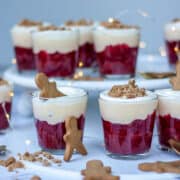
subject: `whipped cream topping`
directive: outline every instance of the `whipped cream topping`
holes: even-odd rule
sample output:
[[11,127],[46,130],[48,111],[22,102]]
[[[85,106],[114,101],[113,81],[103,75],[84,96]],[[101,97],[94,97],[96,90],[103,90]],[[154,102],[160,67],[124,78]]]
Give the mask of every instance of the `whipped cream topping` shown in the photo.
[[161,90],[157,90],[156,92],[158,96],[159,103],[158,104],[158,111],[159,115],[163,116],[166,115],[170,114],[172,117],[180,119],[180,91],[176,91],[171,89],[165,89]]
[[78,48],[78,32],[74,30],[52,30],[49,30],[45,31],[40,31],[33,34],[33,50],[36,54],[37,53],[42,50],[44,50],[48,52],[49,53],[53,53],[57,52],[64,53],[68,53],[74,51],[76,51]]
[[2,84],[4,85],[0,85],[0,103],[7,102],[11,102],[12,96],[11,95],[12,89],[13,89],[11,85],[7,84]]
[[112,123],[127,124],[128,124],[138,119],[140,120],[144,120],[156,110],[157,106],[157,95],[149,91],[146,91],[146,96],[133,98],[127,99],[129,98],[122,98],[110,97],[108,94],[109,90],[101,93],[100,94],[99,102],[101,115],[103,119]]
[[71,26],[71,29],[78,30],[79,32],[79,44],[80,46],[85,44],[86,43],[93,43],[93,32],[94,26],[92,25],[90,26]]
[[107,46],[111,45],[126,44],[130,46],[131,47],[138,47],[139,45],[140,34],[139,29],[135,28],[131,28],[115,29],[109,29],[102,27],[104,26],[98,26],[93,32],[93,34],[95,46],[96,51],[99,52],[103,51],[106,47]]
[[15,46],[17,46],[27,48],[32,48],[32,33],[36,32],[37,30],[38,32],[38,26],[27,26],[29,27],[19,25],[15,25],[11,30],[11,34],[14,47]]
[[172,21],[165,25],[165,36],[166,40],[171,41],[176,41],[180,40],[180,20],[178,21]]
[[80,116],[85,114],[87,102],[87,94],[84,90],[76,88],[66,87],[59,87],[61,88],[57,88],[63,93],[67,95],[61,97],[44,99],[39,97],[39,92],[35,92],[35,94],[32,101],[33,106],[33,110],[35,119],[37,119],[41,121],[45,121],[49,124],[53,125],[59,123],[64,122],[67,117],[74,116],[77,118],[81,117]]

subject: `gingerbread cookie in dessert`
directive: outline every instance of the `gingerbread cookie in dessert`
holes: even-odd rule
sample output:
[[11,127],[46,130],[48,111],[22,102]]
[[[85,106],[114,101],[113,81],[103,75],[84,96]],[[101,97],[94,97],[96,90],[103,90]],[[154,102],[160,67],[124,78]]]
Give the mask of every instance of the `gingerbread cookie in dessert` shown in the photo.
[[138,156],[143,154],[147,154],[150,149],[153,132],[154,123],[156,110],[157,106],[157,96],[152,92],[139,87],[136,85],[135,80],[129,80],[128,84],[120,85],[115,85],[109,90],[104,91],[100,93],[99,102],[100,109],[103,127],[104,129],[104,138],[106,151],[109,156],[118,157],[130,157]]
[[158,113],[159,117],[157,122],[159,134],[159,142],[162,148],[164,149],[171,148],[169,142],[170,139],[180,142],[180,111],[179,113],[180,105],[180,62],[178,61],[176,65],[176,76],[171,78],[170,81],[172,88],[170,89],[157,90],[156,92],[158,95],[159,100],[158,109]]
[[136,62],[138,51],[140,35],[140,29],[137,27],[124,24],[116,19],[111,18],[107,21],[103,21],[98,25],[93,32],[96,55],[99,66],[100,73],[106,77],[108,78],[123,77],[130,77],[134,75],[135,73]]
[[33,107],[33,111],[39,144],[42,149],[51,151],[53,153],[64,153],[65,147],[65,142],[63,137],[66,133],[65,120],[71,117],[75,117],[77,121],[77,126],[78,130],[83,132],[85,120],[85,116],[87,101],[87,93],[82,89],[70,87],[58,87],[55,82],[48,80],[48,78],[44,73],[40,73],[36,75],[35,80],[36,84],[39,89],[39,91],[34,92],[32,101]]

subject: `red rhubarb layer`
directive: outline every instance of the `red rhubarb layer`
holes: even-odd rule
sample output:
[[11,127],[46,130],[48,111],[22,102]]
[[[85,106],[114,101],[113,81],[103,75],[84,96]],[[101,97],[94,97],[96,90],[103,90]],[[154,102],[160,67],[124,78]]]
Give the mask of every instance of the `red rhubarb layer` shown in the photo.
[[39,72],[44,72],[47,76],[52,77],[66,77],[74,75],[76,63],[77,57],[77,53],[78,52],[74,51],[67,53],[62,53],[58,52],[52,53],[51,54],[45,51],[41,51],[37,54],[35,54],[36,67]]
[[17,62],[17,67],[19,71],[28,70],[34,70],[35,68],[35,63],[34,56],[32,48],[27,48],[15,46],[14,48],[16,60]]
[[170,64],[176,64],[176,63],[178,59],[178,53],[180,50],[180,40],[178,41],[166,41],[166,48],[169,61]]
[[170,114],[163,116],[159,116],[159,118],[157,122],[159,137],[159,142],[162,146],[169,147],[169,143],[168,142],[169,139],[173,139],[179,141],[180,141],[180,119],[175,118],[171,117],[171,115]]
[[95,60],[95,55],[94,44],[90,43],[86,43],[84,44],[80,46],[79,45],[78,54],[78,67],[91,67],[93,64]]
[[124,75],[134,75],[135,73],[136,62],[138,51],[138,47],[130,47],[126,44],[118,44],[120,45],[116,45],[112,46],[113,45],[108,46],[101,52],[96,53],[96,57],[99,65],[100,73],[103,75],[111,75],[115,74]]
[[[64,122],[53,125],[48,124],[46,121],[41,121],[36,119],[36,123],[35,123],[37,131],[38,141],[41,147],[43,148],[55,150],[62,149],[66,148],[65,147],[65,143],[63,139],[63,137],[65,133],[65,124]],[[77,119],[78,123],[78,129],[84,130],[84,125],[85,119],[83,115],[82,115]]]
[[107,151],[111,153],[122,155],[132,155],[141,154],[149,151],[151,144],[153,132],[155,116],[155,112],[150,115],[148,115],[146,119],[142,120],[138,119],[134,120],[132,123],[128,124],[114,124],[108,121],[103,119],[103,126],[104,132],[105,146]]
[[0,106],[0,130],[4,130],[8,128],[9,126],[9,121],[7,116],[9,116],[10,119],[11,111],[11,102],[3,102],[5,103],[1,103]]

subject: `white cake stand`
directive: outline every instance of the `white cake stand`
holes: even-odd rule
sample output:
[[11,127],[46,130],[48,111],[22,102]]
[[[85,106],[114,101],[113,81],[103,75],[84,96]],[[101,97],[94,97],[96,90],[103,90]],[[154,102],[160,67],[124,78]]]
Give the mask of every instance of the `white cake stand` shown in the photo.
[[[166,77],[166,79],[152,79],[148,80],[143,78],[138,75],[139,72],[167,72],[171,71],[171,69],[168,64],[167,59],[164,57],[159,56],[155,55],[140,55],[138,59],[137,68],[137,74],[135,78],[138,85],[147,89],[157,89],[166,88],[170,86],[169,81]],[[58,85],[65,86],[71,86],[76,87],[83,88],[89,91],[98,91],[110,88],[112,85],[117,84],[123,84],[127,82],[128,81],[124,79],[114,80],[94,81],[80,81],[74,80],[54,79],[56,80]],[[36,72],[20,73],[17,70],[15,66],[11,66],[11,67],[7,69],[4,73],[4,78],[10,81],[15,84],[25,87],[30,88],[36,88],[35,82],[34,81],[34,77]]]

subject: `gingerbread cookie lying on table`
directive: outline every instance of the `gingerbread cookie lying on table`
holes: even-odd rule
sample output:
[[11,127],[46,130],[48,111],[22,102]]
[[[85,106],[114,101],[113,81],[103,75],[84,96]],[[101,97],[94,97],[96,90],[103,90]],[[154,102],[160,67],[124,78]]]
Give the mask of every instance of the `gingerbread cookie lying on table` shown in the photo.
[[88,154],[87,153],[85,146],[82,143],[82,130],[79,130],[77,124],[77,119],[74,117],[70,117],[65,120],[65,123],[66,133],[63,137],[64,140],[66,145],[65,151],[64,158],[65,161],[69,161],[71,158],[74,150],[75,150],[81,154],[84,155]]
[[51,82],[49,81],[47,76],[43,73],[38,73],[35,78],[35,81],[37,86],[40,90],[40,97],[47,98],[52,98],[64,96],[66,95],[64,94],[58,90],[56,86],[56,82]]
[[97,160],[90,160],[92,161],[88,161],[86,165],[86,169],[82,170],[81,173],[84,177],[84,180],[118,180],[120,179],[119,176],[115,176],[111,175],[111,168],[109,167],[105,167],[102,162],[103,161]]
[[180,174],[180,160],[175,161],[165,162],[160,161],[148,163],[147,162],[139,164],[138,168],[142,171],[151,172],[151,171],[159,173],[173,173]]

